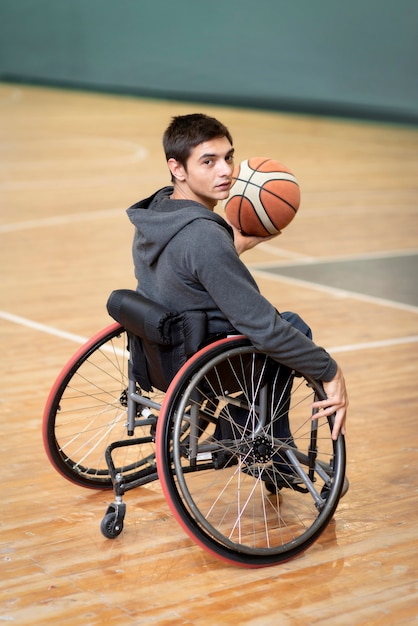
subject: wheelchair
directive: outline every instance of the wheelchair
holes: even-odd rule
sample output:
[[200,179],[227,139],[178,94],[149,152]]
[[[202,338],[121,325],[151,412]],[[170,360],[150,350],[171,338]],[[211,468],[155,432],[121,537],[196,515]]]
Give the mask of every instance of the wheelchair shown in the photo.
[[[309,548],[327,527],[348,484],[345,474],[346,451],[343,434],[335,441],[330,438],[334,417],[316,419],[310,405],[314,400],[326,398],[322,383],[287,368],[253,347],[248,339],[240,335],[215,336],[187,358],[170,381],[164,380],[156,354],[167,349],[172,340],[163,336],[159,311],[159,340],[149,338],[157,326],[135,304],[143,297],[131,290],[116,290],[109,299],[108,304],[116,297],[118,305],[114,323],[99,332],[77,351],[60,373],[47,399],[43,420],[43,435],[45,450],[53,467],[65,478],[82,487],[114,491],[114,501],[109,504],[100,526],[102,534],[109,539],[117,537],[123,530],[126,506],[122,499],[125,492],[159,479],[165,497],[173,515],[187,534],[207,552],[228,563],[244,567],[260,567],[274,565],[294,557]],[[138,372],[138,345],[143,357]],[[178,325],[184,330],[183,316]]]

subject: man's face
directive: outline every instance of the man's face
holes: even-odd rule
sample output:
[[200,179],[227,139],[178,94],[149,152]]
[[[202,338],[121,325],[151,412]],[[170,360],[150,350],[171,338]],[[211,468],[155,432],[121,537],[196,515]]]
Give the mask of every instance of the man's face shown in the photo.
[[226,137],[221,137],[200,144],[193,149],[188,159],[186,169],[176,162],[174,169],[170,168],[175,177],[175,192],[172,197],[194,200],[203,204],[212,210],[218,202],[228,197],[232,181],[232,173],[234,165],[233,157],[234,149]]

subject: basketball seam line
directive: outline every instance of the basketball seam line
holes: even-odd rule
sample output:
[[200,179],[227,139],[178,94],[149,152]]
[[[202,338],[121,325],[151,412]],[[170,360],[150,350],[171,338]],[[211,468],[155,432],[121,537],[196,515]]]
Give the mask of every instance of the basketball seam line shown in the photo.
[[[242,200],[245,196],[245,192],[249,184],[257,188],[261,191],[262,190],[267,193],[279,199],[287,205],[293,210],[296,215],[297,209],[285,199],[277,194],[255,183],[249,183],[251,182],[240,178],[235,178],[234,180],[244,183],[245,187],[242,193],[236,196],[241,198],[239,208],[241,208]],[[299,186],[298,183],[292,181],[287,180],[285,181],[290,183]],[[228,200],[233,198],[234,196],[233,194]]]

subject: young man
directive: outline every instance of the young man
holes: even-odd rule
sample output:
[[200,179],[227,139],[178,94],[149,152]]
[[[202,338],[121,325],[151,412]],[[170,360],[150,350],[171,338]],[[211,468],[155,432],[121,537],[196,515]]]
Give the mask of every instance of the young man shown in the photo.
[[232,138],[227,128],[217,120],[200,113],[175,117],[163,135],[163,143],[173,186],[166,187],[128,209],[128,216],[136,228],[133,247],[133,256],[139,292],[174,311],[203,310],[207,314],[209,336],[232,328],[249,338],[255,347],[290,368],[323,381],[328,399],[314,403],[318,418],[336,414],[332,437],[336,439],[340,431],[344,434],[348,400],[342,370],[326,351],[312,342],[308,328],[300,318],[293,314],[286,321],[260,293],[256,283],[238,255],[266,239],[244,236],[213,211],[217,203],[228,198],[231,182],[234,150]]

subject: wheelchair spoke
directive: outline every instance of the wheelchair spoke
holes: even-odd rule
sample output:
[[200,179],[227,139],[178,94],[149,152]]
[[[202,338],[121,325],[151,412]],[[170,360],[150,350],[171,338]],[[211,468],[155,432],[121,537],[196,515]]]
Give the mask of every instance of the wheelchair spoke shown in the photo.
[[[248,565],[266,564],[279,562],[305,549],[319,536],[331,518],[337,505],[344,475],[344,445],[331,441],[329,420],[313,420],[310,406],[315,394],[321,393],[321,387],[272,362],[267,356],[259,353],[246,342],[235,339],[228,344],[228,351],[207,349],[206,357],[185,371],[168,403],[160,443],[162,458],[157,457],[160,476],[172,510],[186,531],[206,549],[227,561]],[[189,407],[199,402],[206,419],[203,429]],[[199,452],[205,453],[205,464],[199,462]],[[212,466],[208,467],[209,452],[212,457]],[[195,458],[192,472],[190,458]],[[186,424],[188,436],[184,438]]]

